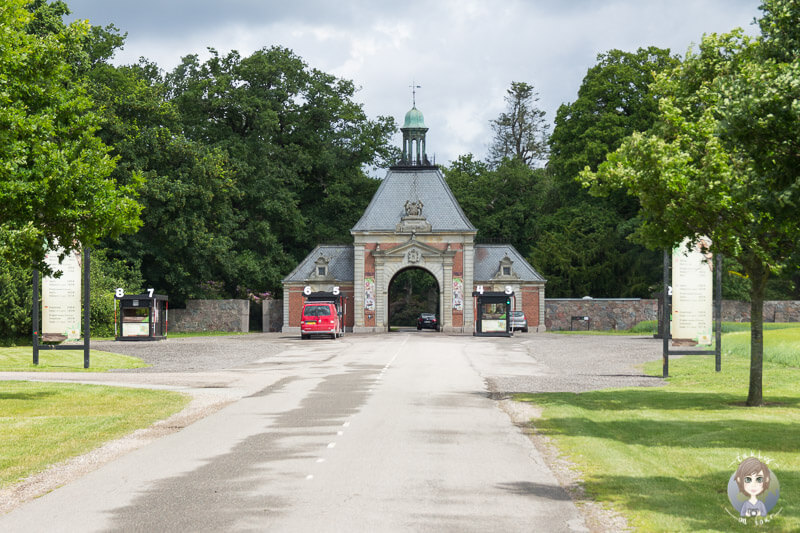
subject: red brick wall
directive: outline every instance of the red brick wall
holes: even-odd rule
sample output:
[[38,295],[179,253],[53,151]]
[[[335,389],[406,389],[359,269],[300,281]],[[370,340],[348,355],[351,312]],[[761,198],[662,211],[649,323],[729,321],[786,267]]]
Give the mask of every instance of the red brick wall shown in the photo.
[[289,287],[289,327],[299,327],[301,317],[302,307],[304,300],[303,287]]
[[521,287],[522,297],[522,310],[524,313],[528,323],[529,328],[538,327],[539,323],[540,295],[538,287]]

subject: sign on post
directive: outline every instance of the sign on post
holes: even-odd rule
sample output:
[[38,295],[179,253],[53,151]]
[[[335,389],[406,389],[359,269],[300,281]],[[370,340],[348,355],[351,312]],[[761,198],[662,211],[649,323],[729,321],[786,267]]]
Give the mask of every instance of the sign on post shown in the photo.
[[57,258],[63,249],[48,251],[45,257],[45,261],[53,272],[62,271],[62,275],[58,278],[50,276],[43,277],[42,284],[42,340],[49,342],[57,342],[67,340],[79,340],[81,336],[81,266],[78,252],[68,254],[60,264]]
[[706,238],[701,238],[691,250],[687,250],[687,238],[672,252],[672,321],[671,326],[672,338],[676,341],[691,341],[701,345],[711,345],[713,336],[713,266],[711,254],[707,252],[712,242]]

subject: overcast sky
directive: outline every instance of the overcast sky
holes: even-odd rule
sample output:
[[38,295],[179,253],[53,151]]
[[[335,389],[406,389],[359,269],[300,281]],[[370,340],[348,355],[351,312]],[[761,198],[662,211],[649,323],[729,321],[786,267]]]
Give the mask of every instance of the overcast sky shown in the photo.
[[374,1],[270,0],[67,0],[75,18],[88,19],[94,25],[114,24],[129,35],[124,49],[114,58],[117,63],[133,63],[142,55],[169,71],[187,54],[196,54],[205,59],[207,46],[225,53],[236,49],[245,56],[260,48],[278,45],[291,48],[312,67],[353,80],[360,89],[355,96],[370,117],[392,115],[400,124],[411,105],[411,80],[422,86],[417,93],[417,106],[423,113],[429,129],[427,143],[429,157],[435,155],[437,163],[445,163],[467,152],[484,159],[492,135],[488,122],[504,110],[504,94],[512,80],[534,84],[541,98],[539,103],[551,123],[560,104],[573,101],[587,69],[596,63],[597,54],[616,48],[629,51],[652,45],[667,48],[681,55],[705,33],[722,32],[741,26],[750,34],[757,31],[752,22],[759,14],[759,0],[438,0]]

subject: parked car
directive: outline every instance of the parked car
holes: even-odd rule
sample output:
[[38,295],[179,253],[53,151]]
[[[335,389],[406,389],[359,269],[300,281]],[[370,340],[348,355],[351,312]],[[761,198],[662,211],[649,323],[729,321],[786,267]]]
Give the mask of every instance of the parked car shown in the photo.
[[524,312],[520,311],[512,311],[510,314],[510,324],[509,326],[512,331],[517,330],[524,332],[528,332],[528,324]]
[[334,339],[343,335],[341,319],[338,313],[336,305],[331,302],[323,302],[315,301],[305,303],[303,307],[300,326],[302,339],[308,339],[313,334],[325,334],[330,336]]
[[439,328],[438,322],[435,314],[429,313],[421,313],[417,320],[417,329],[420,330],[424,328],[438,330]]

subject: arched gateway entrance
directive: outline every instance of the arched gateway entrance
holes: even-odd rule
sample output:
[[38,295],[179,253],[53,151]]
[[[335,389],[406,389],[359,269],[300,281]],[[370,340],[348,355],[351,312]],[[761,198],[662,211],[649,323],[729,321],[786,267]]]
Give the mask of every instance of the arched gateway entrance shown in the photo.
[[[440,321],[441,291],[435,277],[425,269],[417,267],[412,267],[400,271],[390,280],[388,295],[388,323],[390,330],[394,327],[415,327],[418,316],[422,313],[433,313]],[[441,322],[438,323],[441,328]]]
[[351,230],[353,245],[319,245],[284,279],[283,332],[298,332],[304,291],[338,291],[346,297],[345,324],[348,330],[362,333],[388,331],[390,323],[390,284],[399,273],[408,269],[421,269],[433,276],[438,287],[438,317],[445,332],[474,332],[472,292],[480,288],[486,291],[502,291],[509,287],[515,294],[515,309],[524,311],[531,331],[544,331],[544,280],[511,245],[474,245],[477,231],[464,214],[438,168],[429,162],[425,153],[425,128],[422,113],[414,107],[406,115],[402,130],[404,140],[402,158],[398,165],[391,167],[361,218]]

